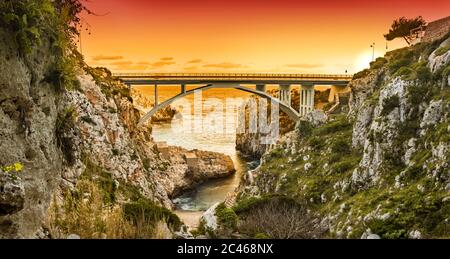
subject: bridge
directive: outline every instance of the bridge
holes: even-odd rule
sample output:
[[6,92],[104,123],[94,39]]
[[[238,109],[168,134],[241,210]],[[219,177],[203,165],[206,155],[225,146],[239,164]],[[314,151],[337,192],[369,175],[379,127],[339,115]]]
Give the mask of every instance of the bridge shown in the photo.
[[[231,88],[254,94],[279,104],[282,111],[286,113],[289,117],[296,121],[314,109],[314,105],[315,86],[327,86],[331,88],[331,99],[337,93],[344,91],[352,78],[352,75],[325,74],[293,74],[253,73],[118,73],[112,75],[119,78],[130,88],[137,85],[155,85],[154,101],[154,106],[139,122],[143,123],[150,119],[155,113],[171,104],[178,99],[194,93],[196,90],[206,90],[216,88]],[[158,102],[158,88],[170,85],[180,85],[180,90],[179,94],[161,103]],[[291,90],[293,85],[301,85],[300,98],[300,108],[298,111],[291,107]],[[279,85],[279,93],[276,98],[267,93],[267,89],[266,85]],[[186,85],[204,85],[191,90],[186,90]],[[255,88],[242,85],[255,85]]]

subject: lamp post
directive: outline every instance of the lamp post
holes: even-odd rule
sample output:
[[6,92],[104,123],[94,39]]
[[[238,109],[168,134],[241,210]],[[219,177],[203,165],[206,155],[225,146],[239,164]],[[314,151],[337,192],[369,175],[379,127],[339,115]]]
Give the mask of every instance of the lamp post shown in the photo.
[[376,60],[375,59],[375,44],[374,41],[370,47],[372,48],[372,61]]

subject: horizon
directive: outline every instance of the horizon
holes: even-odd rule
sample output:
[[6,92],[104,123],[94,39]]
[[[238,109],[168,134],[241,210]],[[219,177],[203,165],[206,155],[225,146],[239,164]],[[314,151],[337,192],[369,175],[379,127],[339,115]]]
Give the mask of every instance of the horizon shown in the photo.
[[194,3],[176,0],[165,1],[157,0],[144,1],[138,0],[125,1],[119,0],[94,0],[86,3],[89,9],[99,15],[84,15],[80,49],[89,65],[106,67],[115,73],[132,72],[175,73],[298,73],[353,74],[369,66],[372,56],[371,44],[375,42],[375,57],[383,56],[388,51],[407,46],[401,38],[387,43],[382,35],[388,31],[393,20],[403,16],[410,18],[421,15],[428,23],[447,16],[446,11],[450,9],[450,2],[441,0],[425,1],[362,1],[348,0],[337,3],[329,0],[319,1],[268,0],[263,2],[254,0],[221,2],[201,0]]

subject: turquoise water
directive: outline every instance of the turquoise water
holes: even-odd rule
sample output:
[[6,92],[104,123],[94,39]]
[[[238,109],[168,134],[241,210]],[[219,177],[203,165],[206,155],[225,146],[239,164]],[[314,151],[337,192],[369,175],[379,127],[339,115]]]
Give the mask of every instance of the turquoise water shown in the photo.
[[[153,137],[155,141],[166,141],[169,145],[178,146],[188,149],[197,149],[222,153],[230,156],[234,163],[236,171],[235,175],[229,178],[213,180],[199,186],[194,190],[172,200],[179,210],[188,212],[199,211],[204,211],[216,203],[224,201],[227,195],[237,187],[242,176],[248,170],[252,163],[248,161],[237,152],[235,148],[235,140],[238,108],[248,95],[243,95],[240,91],[225,89],[214,89],[214,90],[203,92],[203,107],[201,115],[204,119],[202,125],[203,131],[186,130],[186,125],[198,125],[199,121],[191,114],[185,114],[181,117],[177,116],[171,123],[153,125]],[[226,114],[226,108],[207,106],[211,101],[211,97],[215,103],[230,104],[236,108],[230,113]],[[227,129],[218,131],[214,121],[207,118],[223,118],[223,127]],[[174,94],[169,89],[160,93],[160,98],[163,100]],[[193,103],[194,98],[191,96],[180,101],[180,103],[184,102]],[[177,107],[178,101],[171,106]]]

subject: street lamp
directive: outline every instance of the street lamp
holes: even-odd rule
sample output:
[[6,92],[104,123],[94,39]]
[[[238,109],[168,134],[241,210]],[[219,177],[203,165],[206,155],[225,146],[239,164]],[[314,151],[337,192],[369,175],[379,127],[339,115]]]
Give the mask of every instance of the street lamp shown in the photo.
[[372,61],[376,60],[375,59],[375,44],[374,41],[370,47],[372,48]]

